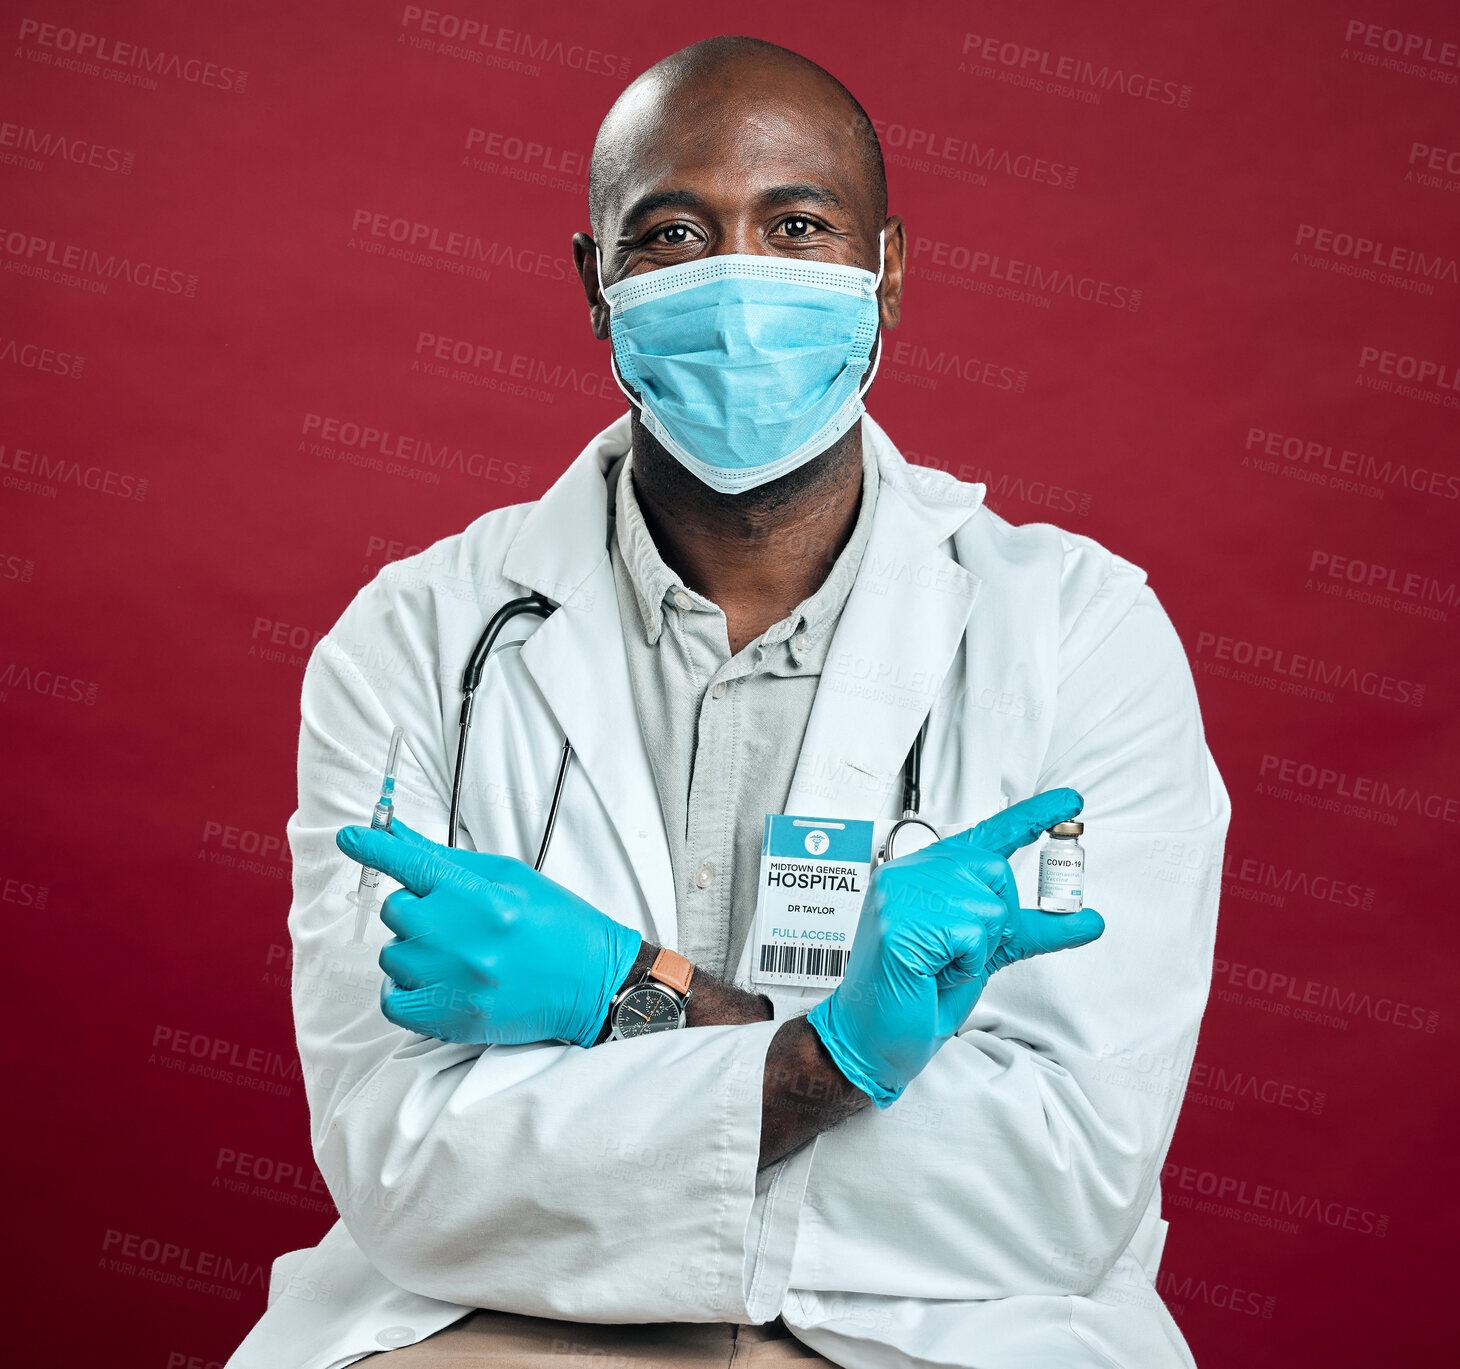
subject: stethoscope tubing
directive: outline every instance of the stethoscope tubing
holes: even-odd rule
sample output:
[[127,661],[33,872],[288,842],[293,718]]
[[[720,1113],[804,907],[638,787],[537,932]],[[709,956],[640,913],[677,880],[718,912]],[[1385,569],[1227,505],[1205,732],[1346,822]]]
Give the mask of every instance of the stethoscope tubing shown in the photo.
[[[462,700],[459,719],[459,738],[449,806],[448,847],[457,846],[460,802],[468,740],[476,693],[501,630],[514,618],[524,613],[546,620],[558,607],[536,593],[507,601],[491,617],[469,657],[462,676]],[[921,759],[929,719],[924,719],[903,767],[902,815],[878,856],[878,861],[894,858],[891,853],[897,831],[914,826],[926,828],[937,839],[933,828],[918,817],[921,799]],[[545,827],[534,868],[541,872],[551,842],[573,753],[569,739],[565,737]]]
[[[512,619],[526,612],[545,620],[557,607],[537,593],[507,601],[493,614],[467,661],[462,678],[462,701],[459,719],[459,739],[451,793],[448,824],[448,846],[456,847],[458,834],[460,801],[468,739],[472,718],[476,691],[480,685],[487,662],[503,627]],[[535,868],[541,871],[552,836],[572,754],[571,744],[566,737],[545,829]]]

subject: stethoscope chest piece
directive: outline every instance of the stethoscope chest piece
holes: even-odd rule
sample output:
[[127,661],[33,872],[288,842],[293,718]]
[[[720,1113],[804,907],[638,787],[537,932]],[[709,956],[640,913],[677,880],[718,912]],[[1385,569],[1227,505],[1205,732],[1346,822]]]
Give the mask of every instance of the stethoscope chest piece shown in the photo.
[[874,856],[873,867],[912,853],[942,840],[936,830],[928,823],[916,817],[904,817],[895,824]]

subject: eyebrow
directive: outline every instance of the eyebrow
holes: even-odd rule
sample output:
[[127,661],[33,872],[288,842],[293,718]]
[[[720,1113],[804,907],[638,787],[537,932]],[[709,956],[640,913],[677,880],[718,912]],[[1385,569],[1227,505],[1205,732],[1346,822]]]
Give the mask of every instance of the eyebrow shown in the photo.
[[[641,220],[662,209],[679,207],[700,208],[704,201],[688,188],[647,193],[630,206],[624,215],[623,224],[625,231],[632,231]],[[769,187],[758,196],[759,203],[768,207],[799,202],[808,202],[841,209],[844,203],[827,187],[813,183],[791,183]]]
[[767,188],[759,197],[762,203],[770,206],[803,201],[839,208],[843,207],[841,200],[827,187],[813,183],[794,183]]
[[623,219],[623,228],[629,232],[644,218],[664,208],[684,207],[691,208],[699,207],[702,203],[700,197],[688,189],[649,192],[633,203],[626,212]]

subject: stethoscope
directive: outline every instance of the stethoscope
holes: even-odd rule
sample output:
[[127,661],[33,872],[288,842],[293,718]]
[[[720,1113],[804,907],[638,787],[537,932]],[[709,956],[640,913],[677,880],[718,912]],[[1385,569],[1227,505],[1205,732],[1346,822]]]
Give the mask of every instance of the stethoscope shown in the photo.
[[[480,686],[485,667],[503,627],[512,619],[526,613],[546,620],[558,607],[537,594],[509,600],[494,613],[470,655],[463,673],[458,747],[450,800],[447,845],[455,847],[457,842],[460,801],[468,739],[476,691]],[[924,720],[905,760],[902,777],[902,814],[872,858],[874,867],[925,847],[941,839],[933,827],[918,816],[921,796],[921,760],[928,720]],[[549,810],[534,869],[541,871],[550,845],[573,751],[570,741],[565,737]]]
[[[475,694],[480,685],[486,664],[502,628],[513,618],[526,613],[546,620],[558,607],[537,594],[506,601],[492,616],[467,661],[462,680],[462,701],[459,722],[459,741],[450,800],[447,844],[454,848],[457,842],[460,799],[469,731],[471,723]],[[573,751],[569,740],[565,736],[561,758],[541,845],[533,867],[541,872],[548,851]]]
[[921,760],[928,722],[925,717],[902,768],[902,814],[874,855],[873,867],[912,853],[941,840],[936,830],[918,816],[921,799]]

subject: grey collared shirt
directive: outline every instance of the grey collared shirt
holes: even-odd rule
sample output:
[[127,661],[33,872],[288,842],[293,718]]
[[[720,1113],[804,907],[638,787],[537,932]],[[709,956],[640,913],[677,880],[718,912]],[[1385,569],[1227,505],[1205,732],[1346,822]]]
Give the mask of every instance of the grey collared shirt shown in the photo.
[[852,534],[818,590],[732,657],[725,614],[715,603],[684,586],[656,549],[632,486],[632,452],[608,470],[609,515],[614,525],[609,544],[633,694],[659,794],[675,877],[679,952],[721,979],[732,978],[753,923],[765,814],[783,812],[830,642],[869,540],[879,485],[877,461],[864,443],[862,496]]

